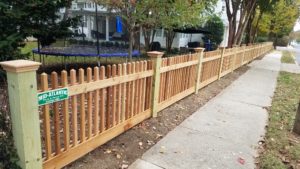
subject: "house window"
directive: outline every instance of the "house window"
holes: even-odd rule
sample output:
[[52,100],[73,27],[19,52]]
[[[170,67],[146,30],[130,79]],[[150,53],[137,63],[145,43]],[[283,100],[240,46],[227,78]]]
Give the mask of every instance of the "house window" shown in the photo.
[[225,5],[222,6],[222,11],[225,11]]
[[84,4],[83,3],[79,3],[78,2],[77,7],[80,9],[84,8]]
[[156,32],[156,37],[162,37],[162,29],[157,29]]
[[92,8],[92,3],[88,3],[88,8]]

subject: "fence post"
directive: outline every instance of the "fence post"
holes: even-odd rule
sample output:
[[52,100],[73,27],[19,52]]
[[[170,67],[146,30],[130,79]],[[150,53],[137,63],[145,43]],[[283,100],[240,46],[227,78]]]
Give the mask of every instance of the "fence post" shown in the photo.
[[244,43],[242,46],[243,52],[242,51],[242,56],[241,67],[244,63],[245,55],[246,49],[246,45]]
[[221,58],[220,62],[218,74],[218,80],[220,80],[221,76],[223,63],[224,59],[225,51],[226,48],[224,47],[220,47],[221,52],[221,56],[220,60]]
[[234,46],[234,55],[232,63],[231,71],[232,73],[235,69],[235,64],[237,56],[238,45],[234,45],[233,48]]
[[203,57],[205,48],[194,48],[195,51],[198,55],[198,62],[196,71],[197,71],[196,75],[195,88],[195,94],[199,94],[198,93],[200,86],[201,77],[202,65]]
[[152,96],[151,100],[152,110],[152,117],[157,117],[158,110],[157,112],[158,104],[159,93],[160,85],[160,70],[162,61],[162,57],[164,53],[162,52],[154,51],[150,51],[152,52],[147,52],[147,54],[153,61],[153,67],[154,73],[152,83]]
[[20,159],[19,164],[22,169],[42,169],[41,141],[40,132],[40,125],[38,109],[37,92],[36,71],[40,65],[40,63],[31,61],[23,60],[17,60],[13,61],[0,62],[0,64],[7,73],[8,90],[12,124],[14,143],[17,150],[18,155]]

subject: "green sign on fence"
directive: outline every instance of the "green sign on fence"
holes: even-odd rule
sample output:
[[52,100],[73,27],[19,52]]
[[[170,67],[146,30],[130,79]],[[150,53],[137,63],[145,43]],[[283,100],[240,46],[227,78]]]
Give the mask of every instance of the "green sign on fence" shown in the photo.
[[40,105],[44,105],[60,101],[64,100],[69,98],[69,95],[68,88],[63,88],[59,89],[53,90],[43,92],[38,94],[38,104]]

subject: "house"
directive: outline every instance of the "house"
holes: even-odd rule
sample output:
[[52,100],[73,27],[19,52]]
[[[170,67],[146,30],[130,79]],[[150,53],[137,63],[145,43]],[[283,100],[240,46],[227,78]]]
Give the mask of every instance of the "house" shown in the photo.
[[[79,23],[78,28],[71,28],[80,38],[84,34],[86,40],[96,41],[97,33],[97,23],[98,25],[98,35],[100,40],[107,41],[124,40],[128,39],[127,37],[126,28],[121,32],[117,30],[118,17],[112,16],[110,12],[104,7],[96,4],[90,0],[77,0],[72,2],[72,5],[68,12],[70,16],[82,16],[82,21]],[[176,33],[176,35],[172,45],[175,48],[186,47],[189,42],[198,41],[203,43],[202,37],[205,35],[201,34],[194,34]],[[228,36],[228,22],[226,14],[225,4],[225,0],[219,0],[214,11],[219,14],[225,26],[224,39],[220,46],[227,46]],[[157,29],[154,40],[160,42],[161,46],[165,48],[165,36],[164,29]],[[62,18],[67,9],[60,9],[61,18]],[[140,38],[140,43],[144,45],[144,38],[142,32]],[[98,22],[96,22],[96,12],[97,14]]]
[[[127,33],[118,33],[117,30],[116,26],[118,19],[119,18],[115,16],[111,16],[110,12],[104,7],[99,5],[96,5],[93,1],[89,0],[75,0],[77,1],[72,1],[72,4],[70,9],[68,9],[68,15],[71,16],[81,16],[82,18],[81,22],[79,23],[78,28],[71,28],[75,34],[76,34],[81,37],[83,37],[80,35],[84,34],[86,40],[95,41],[97,36],[97,23],[98,25],[98,35],[101,40],[109,41],[115,39],[121,39],[126,37],[122,37]],[[61,19],[65,13],[67,9],[64,8],[60,10]],[[96,8],[97,10],[97,22],[96,19]],[[125,29],[124,32],[126,31]]]

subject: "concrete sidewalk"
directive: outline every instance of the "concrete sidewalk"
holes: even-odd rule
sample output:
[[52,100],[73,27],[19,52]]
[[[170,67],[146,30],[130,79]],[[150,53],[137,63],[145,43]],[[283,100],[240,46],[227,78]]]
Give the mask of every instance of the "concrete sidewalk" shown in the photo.
[[280,62],[281,52],[274,52],[264,57],[262,60],[256,60],[250,64],[251,68],[243,75],[221,93],[192,115],[149,150],[139,159],[130,166],[129,169],[214,169],[230,169],[247,168],[251,169],[255,168],[255,157],[257,156],[256,147],[264,134],[268,116],[265,107],[270,106],[272,97],[276,86],[277,76],[281,66]]

